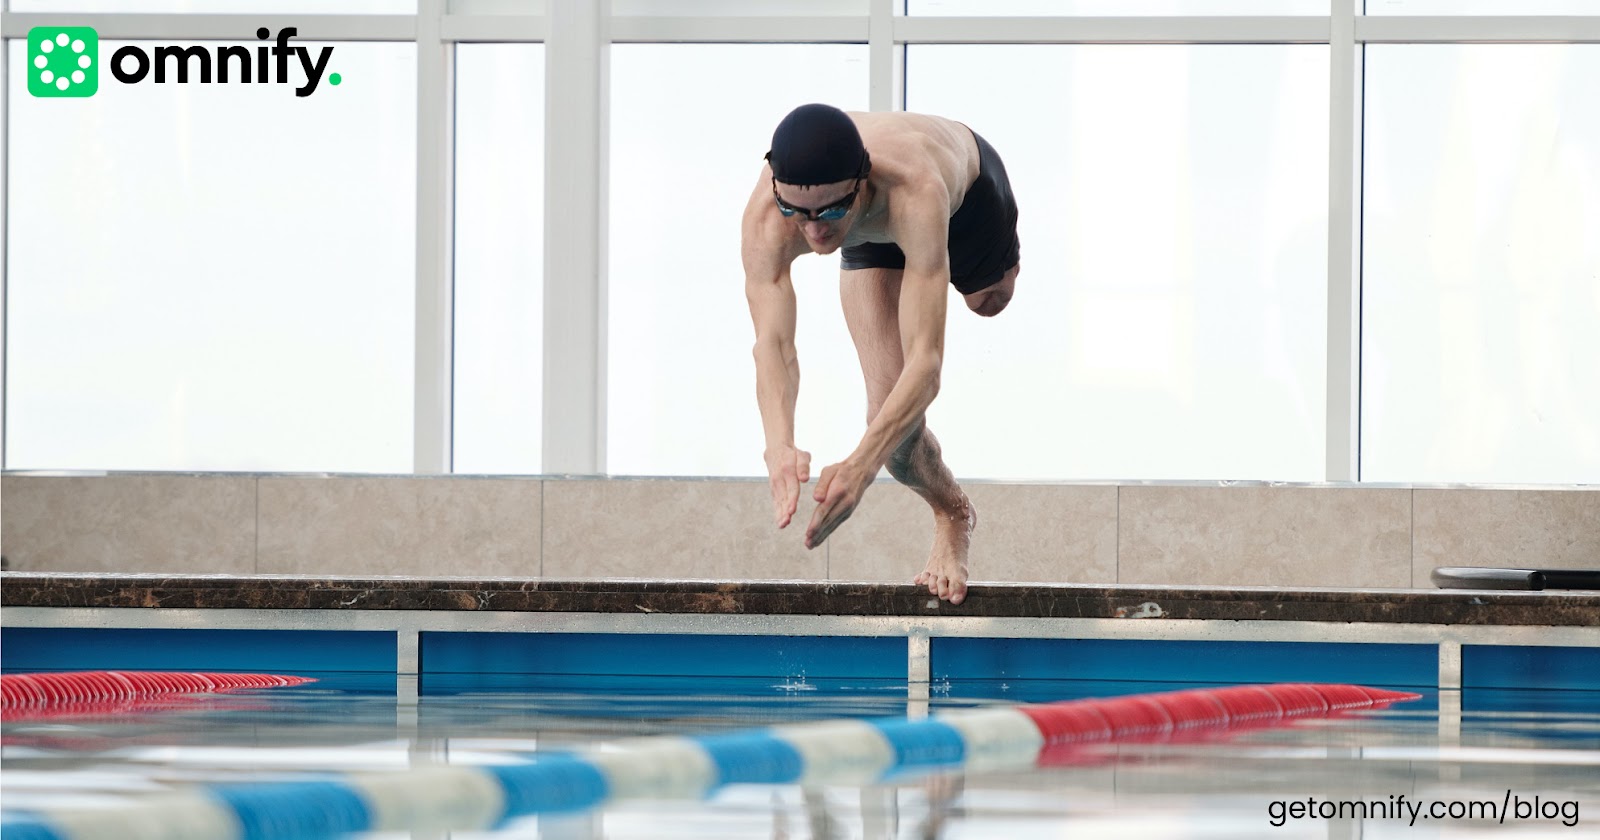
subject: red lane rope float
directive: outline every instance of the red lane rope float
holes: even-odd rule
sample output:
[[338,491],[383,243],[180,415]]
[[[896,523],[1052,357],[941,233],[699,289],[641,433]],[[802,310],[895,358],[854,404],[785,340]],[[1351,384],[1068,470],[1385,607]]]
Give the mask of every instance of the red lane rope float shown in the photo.
[[284,687],[314,682],[315,678],[281,675],[249,673],[214,673],[96,671],[90,672],[36,673],[0,675],[0,710],[6,720],[35,716],[58,707],[89,703],[107,703],[168,695],[218,692],[238,689]]
[[1300,684],[1296,683],[1202,689],[1101,699],[1018,706],[1017,711],[1030,718],[1044,738],[1040,759],[1050,762],[1069,759],[1076,747],[1100,743],[1172,740],[1274,725],[1294,718],[1323,717],[1360,709],[1381,709],[1395,702],[1421,699],[1419,694],[1343,684]]

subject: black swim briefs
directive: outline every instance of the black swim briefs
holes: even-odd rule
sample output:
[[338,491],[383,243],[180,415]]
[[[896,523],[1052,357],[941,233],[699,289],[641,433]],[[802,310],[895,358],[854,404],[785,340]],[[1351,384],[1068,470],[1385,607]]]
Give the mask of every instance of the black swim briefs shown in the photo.
[[[963,294],[971,294],[997,283],[1020,260],[1020,244],[1017,232],[1018,210],[1003,163],[995,149],[976,132],[972,132],[980,154],[979,173],[949,223],[948,244],[952,284]],[[904,269],[905,255],[895,243],[865,243],[842,248],[841,268],[845,270],[876,268]]]

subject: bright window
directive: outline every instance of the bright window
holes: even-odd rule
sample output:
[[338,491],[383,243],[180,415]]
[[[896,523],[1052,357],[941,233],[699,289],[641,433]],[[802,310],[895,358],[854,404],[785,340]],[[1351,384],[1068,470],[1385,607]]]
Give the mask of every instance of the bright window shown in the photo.
[[[867,49],[863,46],[799,45],[615,45],[612,50],[608,367],[608,471],[614,474],[764,475],[762,426],[755,396],[752,323],[745,300],[740,252],[740,218],[759,176],[774,126],[792,107],[817,100],[855,111],[868,107]],[[793,274],[799,304],[797,346],[802,370],[796,440],[823,464],[847,455],[864,431],[865,399],[859,369],[838,301],[838,256],[797,259]]]
[[[82,99],[35,98],[25,88],[26,49],[10,50],[6,452],[7,468],[407,472],[412,466],[416,141],[416,57],[412,44],[302,44],[315,50],[332,46],[329,68],[344,78],[301,99],[285,84],[103,84],[95,96]],[[106,56],[124,43],[101,43]]]
[[1600,98],[1600,45],[1382,45],[1367,50],[1366,170],[1364,216],[1362,430],[1362,480],[1421,482],[1600,483],[1600,266]]
[[454,471],[467,473],[536,474],[541,469],[544,216],[544,49],[543,44],[462,44],[456,50],[455,212]]
[[1324,473],[1328,104],[1328,51],[1322,46],[915,46],[908,48],[908,109],[958,118],[991,142],[1004,159],[1020,205],[1021,273],[1011,307],[993,319],[979,318],[952,296],[942,390],[928,417],[957,476],[1036,479],[1197,479],[1320,480]]

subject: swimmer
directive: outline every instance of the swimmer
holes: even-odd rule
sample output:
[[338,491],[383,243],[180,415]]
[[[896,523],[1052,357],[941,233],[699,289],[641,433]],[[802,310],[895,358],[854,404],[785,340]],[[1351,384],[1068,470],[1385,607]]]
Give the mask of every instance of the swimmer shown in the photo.
[[914,582],[954,605],[966,598],[970,541],[978,517],[944,461],[937,441],[926,425],[925,412],[939,391],[948,285],[954,285],[969,309],[985,318],[999,314],[1011,300],[1020,268],[1016,206],[1003,165],[993,147],[966,126],[941,117],[909,113],[847,113],[827,105],[813,104],[796,108],[780,122],[742,220],[742,252],[748,302],[755,329],[756,384],[776,526],[786,528],[796,511],[800,485],[809,480],[810,454],[796,447],[793,431],[800,372],[795,347],[796,300],[789,265],[803,253],[829,254],[842,249],[840,291],[844,315],[859,357],[868,395],[867,429],[858,446],[845,460],[822,469],[813,497],[818,504],[805,533],[806,548],[816,548],[853,513],[881,466],[926,501],[934,511],[934,538],[927,566]]

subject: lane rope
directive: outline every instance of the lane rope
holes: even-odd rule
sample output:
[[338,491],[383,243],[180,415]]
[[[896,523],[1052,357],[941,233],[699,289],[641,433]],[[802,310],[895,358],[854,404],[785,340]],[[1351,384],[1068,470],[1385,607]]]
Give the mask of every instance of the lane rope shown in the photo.
[[255,673],[95,671],[79,672],[0,674],[0,721],[19,721],[76,714],[88,714],[129,710],[126,702],[154,698],[236,690],[294,686],[314,682],[315,678]]
[[975,774],[1071,762],[1084,747],[1099,744],[1199,739],[1420,699],[1418,694],[1342,684],[1273,684],[1179,691],[1052,703],[937,711],[928,718],[839,719],[699,736],[656,736],[619,740],[510,765],[427,765],[398,771],[307,774],[279,781],[208,785],[192,791],[133,799],[119,808],[18,810],[0,815],[0,840],[95,840],[127,837],[244,840],[334,837],[351,832],[487,830],[528,815],[581,812],[630,799],[701,799],[730,784],[818,784],[867,785],[930,771],[964,769]]

